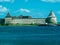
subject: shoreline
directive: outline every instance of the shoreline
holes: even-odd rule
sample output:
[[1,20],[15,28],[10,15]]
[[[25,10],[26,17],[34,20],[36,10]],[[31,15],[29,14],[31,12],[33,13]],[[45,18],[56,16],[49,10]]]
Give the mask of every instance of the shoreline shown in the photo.
[[29,24],[30,25],[26,24],[23,24],[19,25],[21,24],[17,25],[15,24],[11,25],[7,24],[9,25],[5,24],[0,24],[0,26],[60,26],[60,24],[50,24],[52,25],[48,24],[50,25],[46,24],[31,24],[33,25]]

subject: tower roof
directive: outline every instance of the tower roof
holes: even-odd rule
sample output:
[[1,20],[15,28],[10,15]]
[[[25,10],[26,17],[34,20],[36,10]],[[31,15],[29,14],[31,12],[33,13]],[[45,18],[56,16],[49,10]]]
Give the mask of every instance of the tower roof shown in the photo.
[[47,17],[55,17],[55,15],[53,11],[51,9],[49,16]]
[[6,17],[11,17],[9,12],[8,12]]

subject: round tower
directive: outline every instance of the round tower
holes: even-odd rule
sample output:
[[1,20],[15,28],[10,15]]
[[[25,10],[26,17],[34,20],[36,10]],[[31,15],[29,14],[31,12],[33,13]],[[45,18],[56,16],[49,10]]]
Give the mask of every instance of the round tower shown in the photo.
[[51,11],[49,15],[46,19],[46,23],[51,24],[57,24],[57,20],[55,15],[51,9]]
[[12,19],[9,12],[8,12],[7,16],[5,18],[5,24],[10,24],[10,23]]

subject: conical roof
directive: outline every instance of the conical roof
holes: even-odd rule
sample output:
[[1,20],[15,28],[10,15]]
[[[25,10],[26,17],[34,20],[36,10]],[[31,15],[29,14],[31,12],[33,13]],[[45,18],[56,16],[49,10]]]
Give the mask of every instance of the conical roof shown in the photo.
[[55,15],[53,11],[51,9],[49,16],[47,17],[55,17]]
[[8,12],[6,17],[11,17],[9,12]]
[[50,24],[56,24],[57,22],[56,17],[52,10],[51,11],[49,15],[46,19],[45,21]]

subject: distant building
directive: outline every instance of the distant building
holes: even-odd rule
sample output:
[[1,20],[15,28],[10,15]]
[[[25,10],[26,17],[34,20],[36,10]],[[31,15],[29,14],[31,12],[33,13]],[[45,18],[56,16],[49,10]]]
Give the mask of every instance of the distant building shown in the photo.
[[13,17],[8,13],[5,18],[5,24],[47,24],[52,23],[56,24],[57,22],[56,18],[53,12],[51,11],[48,17],[46,18],[33,18],[30,16],[25,16],[21,15],[17,17],[15,16]]

